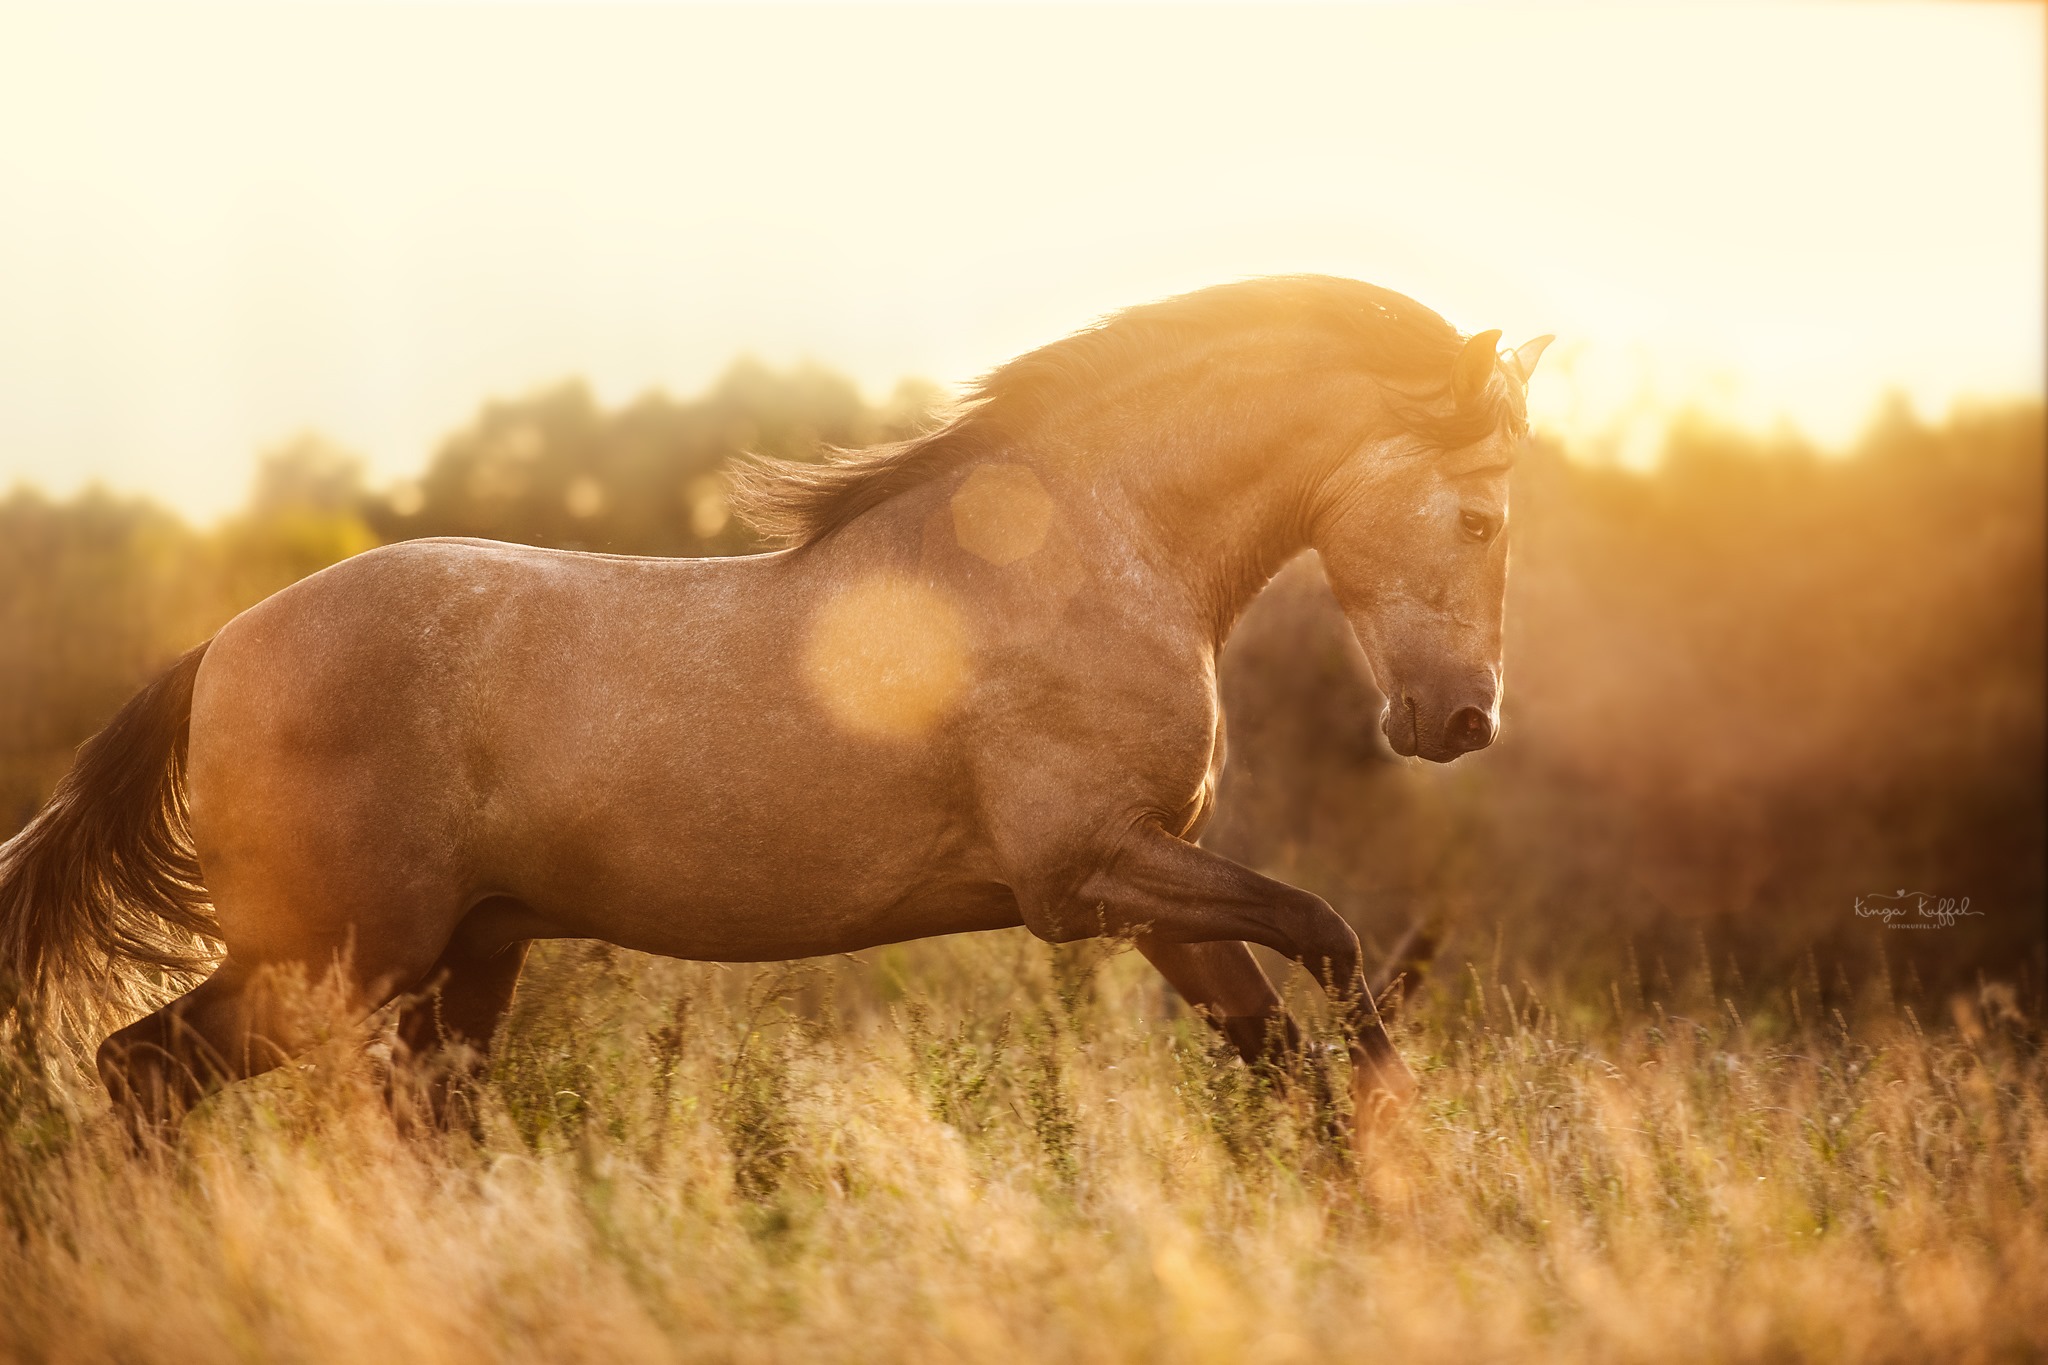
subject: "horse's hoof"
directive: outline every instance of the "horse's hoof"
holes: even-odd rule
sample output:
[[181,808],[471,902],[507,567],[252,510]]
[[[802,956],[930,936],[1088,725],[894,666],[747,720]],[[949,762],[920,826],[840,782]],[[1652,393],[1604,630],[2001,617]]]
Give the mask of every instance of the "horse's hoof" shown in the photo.
[[1389,1124],[1414,1105],[1420,1087],[1411,1070],[1397,1058],[1382,1060],[1357,1058],[1353,1060],[1352,1081],[1353,1108],[1358,1131],[1362,1133]]

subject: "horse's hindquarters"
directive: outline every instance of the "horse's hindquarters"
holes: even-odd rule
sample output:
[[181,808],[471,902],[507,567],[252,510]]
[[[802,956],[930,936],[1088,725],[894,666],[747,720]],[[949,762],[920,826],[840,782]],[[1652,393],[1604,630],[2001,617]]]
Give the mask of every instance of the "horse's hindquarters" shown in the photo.
[[274,596],[234,620],[217,638],[197,679],[191,723],[189,784],[195,842],[228,949],[238,961],[303,963],[316,970],[345,955],[361,981],[403,988],[433,963],[472,899],[477,766],[465,750],[475,726],[467,712],[479,629],[496,610],[482,591],[458,590],[443,566],[395,547],[346,562]]

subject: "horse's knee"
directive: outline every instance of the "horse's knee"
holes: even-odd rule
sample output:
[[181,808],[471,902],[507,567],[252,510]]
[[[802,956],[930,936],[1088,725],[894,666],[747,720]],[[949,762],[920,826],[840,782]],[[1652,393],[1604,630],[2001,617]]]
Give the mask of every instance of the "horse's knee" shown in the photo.
[[1347,921],[1319,897],[1303,892],[1304,902],[1301,908],[1299,935],[1302,952],[1301,963],[1326,991],[1339,998],[1354,995],[1363,989],[1363,956],[1359,938]]

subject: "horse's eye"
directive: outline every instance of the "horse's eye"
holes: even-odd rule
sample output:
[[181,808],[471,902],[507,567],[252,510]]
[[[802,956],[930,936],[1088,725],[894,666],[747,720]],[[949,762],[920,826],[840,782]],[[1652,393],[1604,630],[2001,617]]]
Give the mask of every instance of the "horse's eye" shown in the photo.
[[1494,526],[1490,518],[1472,511],[1465,511],[1460,513],[1460,525],[1464,532],[1473,539],[1483,542],[1491,539],[1494,532]]

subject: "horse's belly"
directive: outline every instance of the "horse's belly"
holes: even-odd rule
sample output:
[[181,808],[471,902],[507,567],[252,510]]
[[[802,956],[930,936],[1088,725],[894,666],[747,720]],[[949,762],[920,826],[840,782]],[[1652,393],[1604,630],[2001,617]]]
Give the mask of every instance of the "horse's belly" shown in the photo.
[[1021,922],[1015,893],[1000,882],[958,870],[934,870],[925,880],[890,890],[871,884],[787,876],[778,887],[740,867],[721,883],[697,884],[689,877],[662,886],[640,882],[621,867],[617,884],[579,896],[535,896],[507,901],[519,909],[493,937],[597,937],[640,952],[703,962],[763,962],[837,954],[944,933],[1013,927]]
[[[719,782],[640,784],[614,772],[606,786],[556,787],[521,819],[508,820],[476,851],[491,884],[537,910],[564,936],[603,938],[638,950],[700,960],[761,961],[829,954],[918,937],[1018,924],[1019,910],[988,849],[947,784],[850,757],[841,766],[819,761],[803,774],[765,775],[714,765],[675,765],[670,771],[720,773]],[[889,799],[864,805],[855,796],[862,786]]]
[[1022,922],[1015,897],[1008,887],[992,881],[951,880],[920,886],[890,904],[864,905],[855,900],[821,897],[760,899],[710,895],[686,898],[654,897],[630,903],[565,907],[557,914],[539,913],[528,933],[601,938],[635,950],[690,960],[752,962],[828,955],[943,934],[1014,927]]

